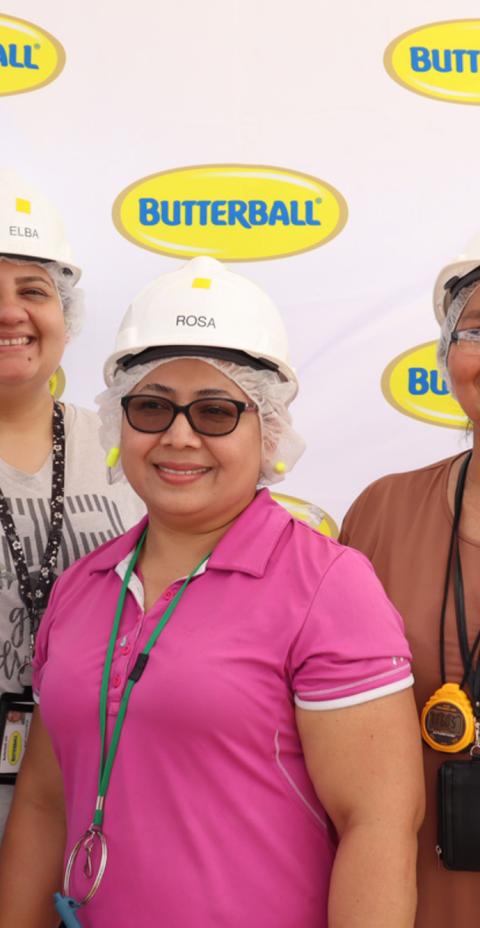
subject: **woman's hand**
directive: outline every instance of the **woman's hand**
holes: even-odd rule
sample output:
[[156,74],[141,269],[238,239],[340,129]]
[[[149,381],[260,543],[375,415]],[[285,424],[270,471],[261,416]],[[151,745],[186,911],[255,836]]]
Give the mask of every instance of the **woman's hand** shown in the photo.
[[38,707],[34,711],[25,757],[18,777],[12,806],[8,820],[0,854],[0,928],[53,928],[58,925],[59,919],[54,910],[52,898],[54,891],[61,889],[63,857],[65,842],[65,825],[63,787],[61,775],[48,734],[43,725]]
[[343,709],[325,711],[296,709],[297,723],[308,770],[318,796],[333,822],[339,835],[339,845],[332,873],[329,900],[329,928],[413,928],[416,903],[416,835],[424,814],[424,790],[419,727],[411,689],[401,692]]

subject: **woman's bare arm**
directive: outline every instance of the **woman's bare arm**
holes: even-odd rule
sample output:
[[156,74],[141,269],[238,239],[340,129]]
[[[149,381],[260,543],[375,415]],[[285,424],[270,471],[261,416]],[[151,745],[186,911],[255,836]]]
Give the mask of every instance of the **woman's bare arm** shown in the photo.
[[63,788],[61,775],[48,734],[43,724],[38,707],[34,711],[26,753],[19,775],[0,853],[0,928],[53,928],[59,924],[59,917],[55,913],[52,900],[53,892],[61,889],[63,858],[65,842],[65,822]]
[[297,709],[297,722],[308,769],[317,794],[332,820],[339,835],[339,845],[333,869],[329,897],[329,928],[413,928],[416,904],[416,834],[423,817],[424,793],[420,738],[416,712],[411,691],[407,690],[347,708],[321,711]]

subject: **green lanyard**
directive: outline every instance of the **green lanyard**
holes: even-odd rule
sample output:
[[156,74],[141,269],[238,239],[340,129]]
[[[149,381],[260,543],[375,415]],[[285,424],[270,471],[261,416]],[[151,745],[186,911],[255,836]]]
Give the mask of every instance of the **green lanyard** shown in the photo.
[[130,560],[126,571],[118,601],[111,633],[103,672],[100,699],[100,718],[101,746],[98,793],[93,824],[100,829],[103,823],[105,799],[125,717],[129,700],[133,687],[139,680],[146,666],[150,652],[175,609],[192,578],[209,557],[205,556],[187,577],[156,626],[143,650],[139,653],[124,690],[107,755],[105,760],[107,717],[107,701],[112,661],[129,581],[137,561],[147,533],[145,529]]

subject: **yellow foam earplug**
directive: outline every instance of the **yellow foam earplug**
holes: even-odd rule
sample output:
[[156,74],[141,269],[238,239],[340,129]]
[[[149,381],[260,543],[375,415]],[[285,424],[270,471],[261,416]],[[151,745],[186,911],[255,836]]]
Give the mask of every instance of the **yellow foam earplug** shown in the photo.
[[56,371],[52,375],[49,380],[49,390],[51,395],[58,401],[64,392],[66,384],[65,374],[62,368],[58,367]]
[[277,461],[274,465],[274,471],[278,474],[282,474],[286,472],[287,468],[285,462],[281,461]]
[[109,450],[106,459],[107,467],[114,468],[117,464],[119,460],[120,456],[120,450],[118,447],[114,447]]

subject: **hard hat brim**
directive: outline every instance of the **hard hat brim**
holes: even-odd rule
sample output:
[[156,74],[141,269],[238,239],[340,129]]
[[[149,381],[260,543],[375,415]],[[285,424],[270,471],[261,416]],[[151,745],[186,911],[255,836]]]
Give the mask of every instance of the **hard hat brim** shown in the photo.
[[134,353],[116,352],[108,358],[104,366],[104,378],[108,387],[112,384],[117,370],[128,370],[137,365],[144,364],[152,360],[184,357],[203,358],[216,358],[251,367],[258,370],[270,370],[278,374],[281,380],[292,383],[295,387],[295,396],[298,391],[299,384],[295,371],[290,367],[272,358],[256,357],[246,352],[235,349],[223,348],[219,346],[172,345],[156,346],[146,345]]
[[243,366],[247,366],[260,370],[267,369],[275,372],[284,380],[286,379],[280,370],[278,364],[265,358],[253,356],[244,351],[219,347],[174,345],[167,346],[154,346],[143,351],[126,355],[117,361],[117,366],[125,370],[130,369],[135,366],[147,363],[152,360],[158,359],[182,357],[210,357],[233,362]]
[[4,251],[0,252],[0,257],[5,257],[13,260],[17,260],[28,263],[37,263],[41,264],[50,263],[54,263],[65,270],[72,279],[73,286],[77,283],[81,276],[81,269],[70,263],[58,260],[57,258],[34,255],[13,253]]

